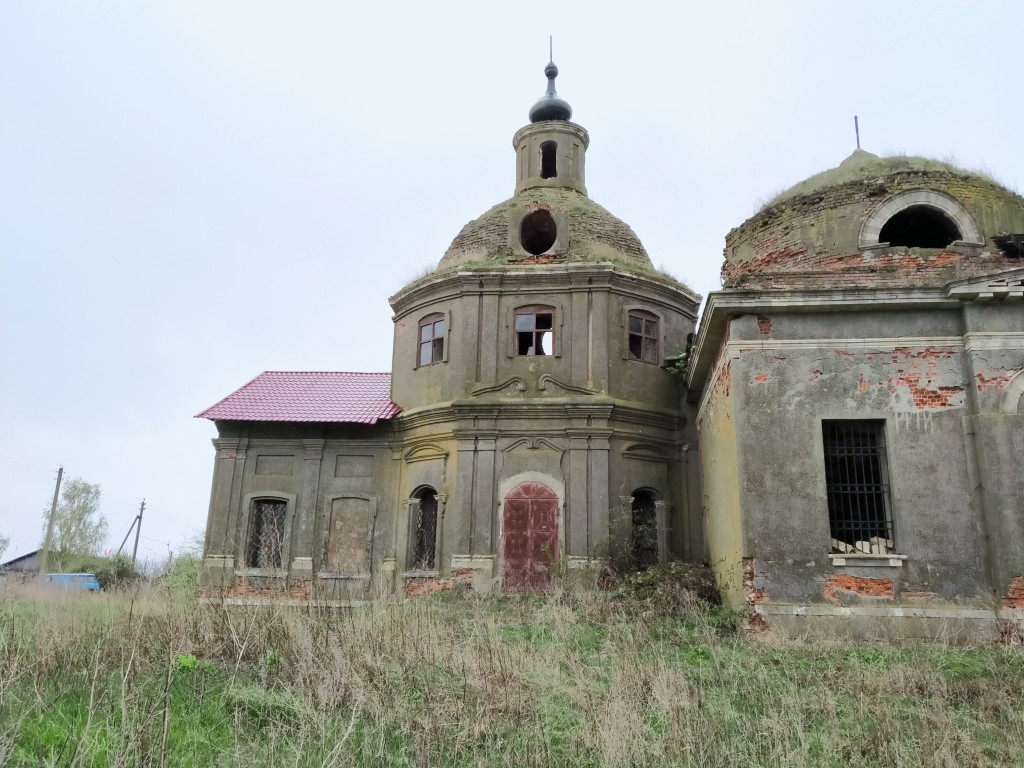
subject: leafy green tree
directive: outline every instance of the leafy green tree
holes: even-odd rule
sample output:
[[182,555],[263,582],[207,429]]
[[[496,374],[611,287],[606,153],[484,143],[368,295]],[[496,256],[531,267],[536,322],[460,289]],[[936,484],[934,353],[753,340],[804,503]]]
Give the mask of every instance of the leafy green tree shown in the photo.
[[[94,555],[99,553],[107,537],[108,530],[107,521],[99,511],[101,492],[99,485],[88,483],[79,478],[68,481],[64,486],[55,513],[48,567],[52,572],[62,570],[70,555]],[[51,510],[47,509],[44,514],[43,531],[44,543]]]

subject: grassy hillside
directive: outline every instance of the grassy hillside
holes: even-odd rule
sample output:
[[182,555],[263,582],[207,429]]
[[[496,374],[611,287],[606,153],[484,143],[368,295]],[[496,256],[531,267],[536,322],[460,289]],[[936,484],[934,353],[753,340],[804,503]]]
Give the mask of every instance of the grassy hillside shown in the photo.
[[1020,648],[811,644],[735,632],[735,617],[669,588],[642,597],[627,591],[556,596],[550,599],[451,594],[409,602],[372,605],[346,612],[284,611],[197,606],[195,599],[155,589],[130,593],[73,596],[7,591],[0,602],[0,751],[9,766],[734,766],[1024,765],[1024,658]]

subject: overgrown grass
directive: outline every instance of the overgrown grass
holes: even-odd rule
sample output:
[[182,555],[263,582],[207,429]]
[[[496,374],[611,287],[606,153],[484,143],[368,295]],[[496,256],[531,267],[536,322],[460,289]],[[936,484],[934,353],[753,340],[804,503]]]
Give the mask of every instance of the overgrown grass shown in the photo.
[[494,598],[451,593],[431,599],[369,605],[348,611],[295,611],[198,605],[195,599],[161,589],[84,596],[8,591],[0,605],[0,750],[8,766],[257,766],[768,766],[1011,765],[1024,763],[1024,659],[1019,648],[798,642],[736,632],[736,616],[683,594],[645,583],[608,592]]

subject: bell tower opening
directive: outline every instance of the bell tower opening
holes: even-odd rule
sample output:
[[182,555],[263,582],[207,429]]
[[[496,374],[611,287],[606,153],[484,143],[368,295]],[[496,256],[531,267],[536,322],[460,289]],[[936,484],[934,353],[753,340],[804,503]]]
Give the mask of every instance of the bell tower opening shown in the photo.
[[557,144],[552,141],[545,141],[540,145],[541,155],[541,178],[545,179],[558,177],[556,158]]

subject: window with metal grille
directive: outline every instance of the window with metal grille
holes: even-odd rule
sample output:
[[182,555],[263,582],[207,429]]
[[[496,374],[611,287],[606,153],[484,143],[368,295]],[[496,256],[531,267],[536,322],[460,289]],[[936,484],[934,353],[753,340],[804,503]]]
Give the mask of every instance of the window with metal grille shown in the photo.
[[552,355],[554,342],[553,332],[554,328],[554,309],[549,307],[525,307],[515,310],[516,354],[522,356],[531,356]]
[[246,561],[248,567],[259,568],[281,568],[287,509],[287,502],[277,499],[260,499],[253,502],[251,514],[250,529]]
[[659,320],[657,316],[646,311],[634,310],[628,313],[628,347],[629,359],[655,364],[659,363],[658,338]]
[[632,545],[631,550],[633,565],[638,571],[644,571],[658,563],[658,538],[656,504],[655,497],[648,491],[635,491],[632,496]]
[[884,554],[894,552],[894,529],[890,506],[890,497],[884,435],[884,421],[868,420],[824,420],[822,424],[826,483],[832,552],[855,554]]
[[415,570],[434,570],[436,566],[437,532],[438,504],[436,493],[433,489],[428,488],[418,492],[414,497],[415,505],[412,523],[412,539],[411,568]]
[[418,367],[428,366],[443,361],[444,357],[444,348],[446,332],[446,320],[443,314],[434,314],[420,320],[419,324]]

